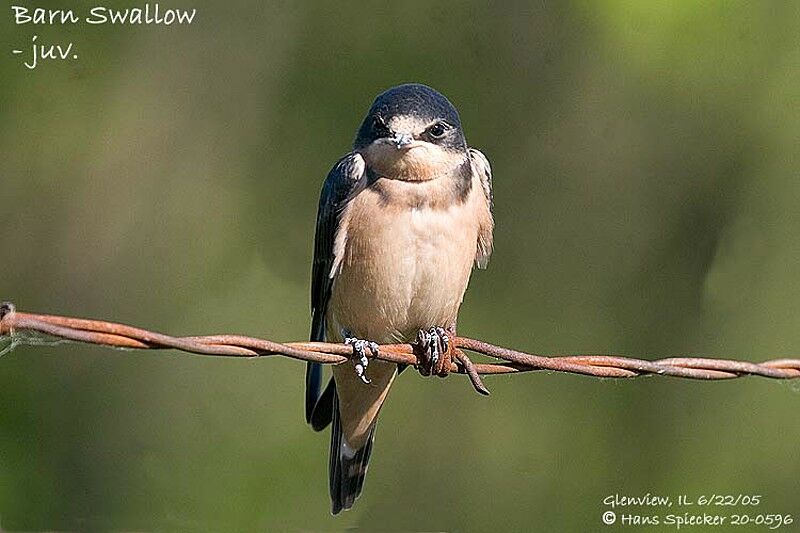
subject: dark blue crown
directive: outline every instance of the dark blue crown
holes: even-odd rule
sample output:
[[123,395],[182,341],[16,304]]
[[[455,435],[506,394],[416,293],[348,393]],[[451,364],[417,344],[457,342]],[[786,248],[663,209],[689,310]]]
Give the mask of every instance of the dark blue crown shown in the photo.
[[427,119],[434,119],[438,118],[446,120],[451,126],[460,127],[460,121],[457,111],[447,98],[435,90],[425,85],[419,84],[404,84],[389,89],[378,96],[369,111],[369,115],[379,114],[386,119],[398,115],[406,115],[417,116]]
[[413,116],[426,120],[443,119],[460,133],[454,138],[459,144],[463,144],[463,134],[460,134],[461,126],[459,115],[455,108],[446,97],[426,85],[411,83],[393,87],[382,93],[377,97],[371,107],[358,132],[355,142],[355,148],[366,146],[375,139],[377,135],[373,128],[374,124],[374,119],[377,115],[384,121],[388,122],[390,118],[400,115]]

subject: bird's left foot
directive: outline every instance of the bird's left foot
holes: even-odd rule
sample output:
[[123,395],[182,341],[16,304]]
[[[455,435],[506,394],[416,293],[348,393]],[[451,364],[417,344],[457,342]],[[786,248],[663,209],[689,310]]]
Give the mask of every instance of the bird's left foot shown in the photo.
[[439,327],[433,327],[427,330],[419,330],[417,337],[417,344],[421,350],[418,367],[421,374],[426,376],[434,374],[444,378],[449,374],[452,362],[452,348],[450,344],[450,338],[447,331],[443,328]]

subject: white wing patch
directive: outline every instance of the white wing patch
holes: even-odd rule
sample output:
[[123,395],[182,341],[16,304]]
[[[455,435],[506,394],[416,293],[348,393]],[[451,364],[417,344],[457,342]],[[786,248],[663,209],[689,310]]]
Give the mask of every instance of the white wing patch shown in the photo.
[[365,161],[360,154],[356,154],[353,159],[353,166],[351,170],[351,175],[358,178],[358,182],[350,196],[346,199],[339,208],[337,230],[334,239],[333,253],[334,257],[331,269],[329,273],[329,278],[333,279],[338,272],[345,254],[345,249],[347,241],[347,229],[349,218],[347,215],[347,207],[350,201],[366,187],[367,178]]
[[492,185],[492,173],[490,164],[487,158],[477,149],[470,148],[469,151],[473,175],[478,177],[483,191],[486,204],[486,210],[480,224],[475,262],[478,268],[486,268],[493,248],[493,231],[494,223],[492,213],[492,204],[493,200]]

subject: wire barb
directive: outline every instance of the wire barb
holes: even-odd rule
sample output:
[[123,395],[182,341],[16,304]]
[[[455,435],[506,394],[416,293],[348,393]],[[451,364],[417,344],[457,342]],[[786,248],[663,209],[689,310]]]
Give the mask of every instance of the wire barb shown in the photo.
[[[630,378],[646,375],[660,375],[701,380],[731,379],[751,375],[774,379],[800,379],[800,359],[776,359],[759,363],[723,359],[678,357],[650,361],[614,355],[574,355],[554,356],[531,354],[464,337],[454,337],[449,340],[455,353],[449,371],[468,375],[475,390],[482,394],[489,394],[479,375],[502,374],[542,370],[609,378]],[[0,336],[12,336],[12,346],[26,341],[17,334],[22,331],[43,334],[65,340],[130,349],[171,349],[202,355],[237,357],[256,357],[277,355],[326,364],[339,364],[349,360],[353,348],[345,344],[314,342],[298,342],[280,343],[268,340],[238,335],[217,335],[177,337],[118,323],[96,320],[20,312],[8,301],[0,304]],[[380,344],[377,354],[368,354],[370,358],[419,367],[419,350],[412,344]],[[462,350],[469,351],[501,360],[489,363],[474,363]]]

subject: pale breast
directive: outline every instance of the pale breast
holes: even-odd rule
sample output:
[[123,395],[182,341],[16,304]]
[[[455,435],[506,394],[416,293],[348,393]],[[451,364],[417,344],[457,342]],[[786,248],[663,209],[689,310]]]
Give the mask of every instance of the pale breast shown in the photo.
[[346,328],[356,336],[380,342],[403,342],[412,340],[418,330],[437,326],[446,327],[455,321],[465,291],[476,254],[480,217],[486,206],[480,186],[473,186],[465,200],[435,207],[428,205],[410,205],[402,199],[405,192],[419,193],[421,187],[428,187],[426,194],[437,195],[436,188],[446,186],[434,180],[423,183],[392,182],[388,196],[385,186],[379,193],[374,187],[365,189],[349,203],[342,215],[336,249],[337,263],[329,310],[330,337],[337,338],[341,328]]

